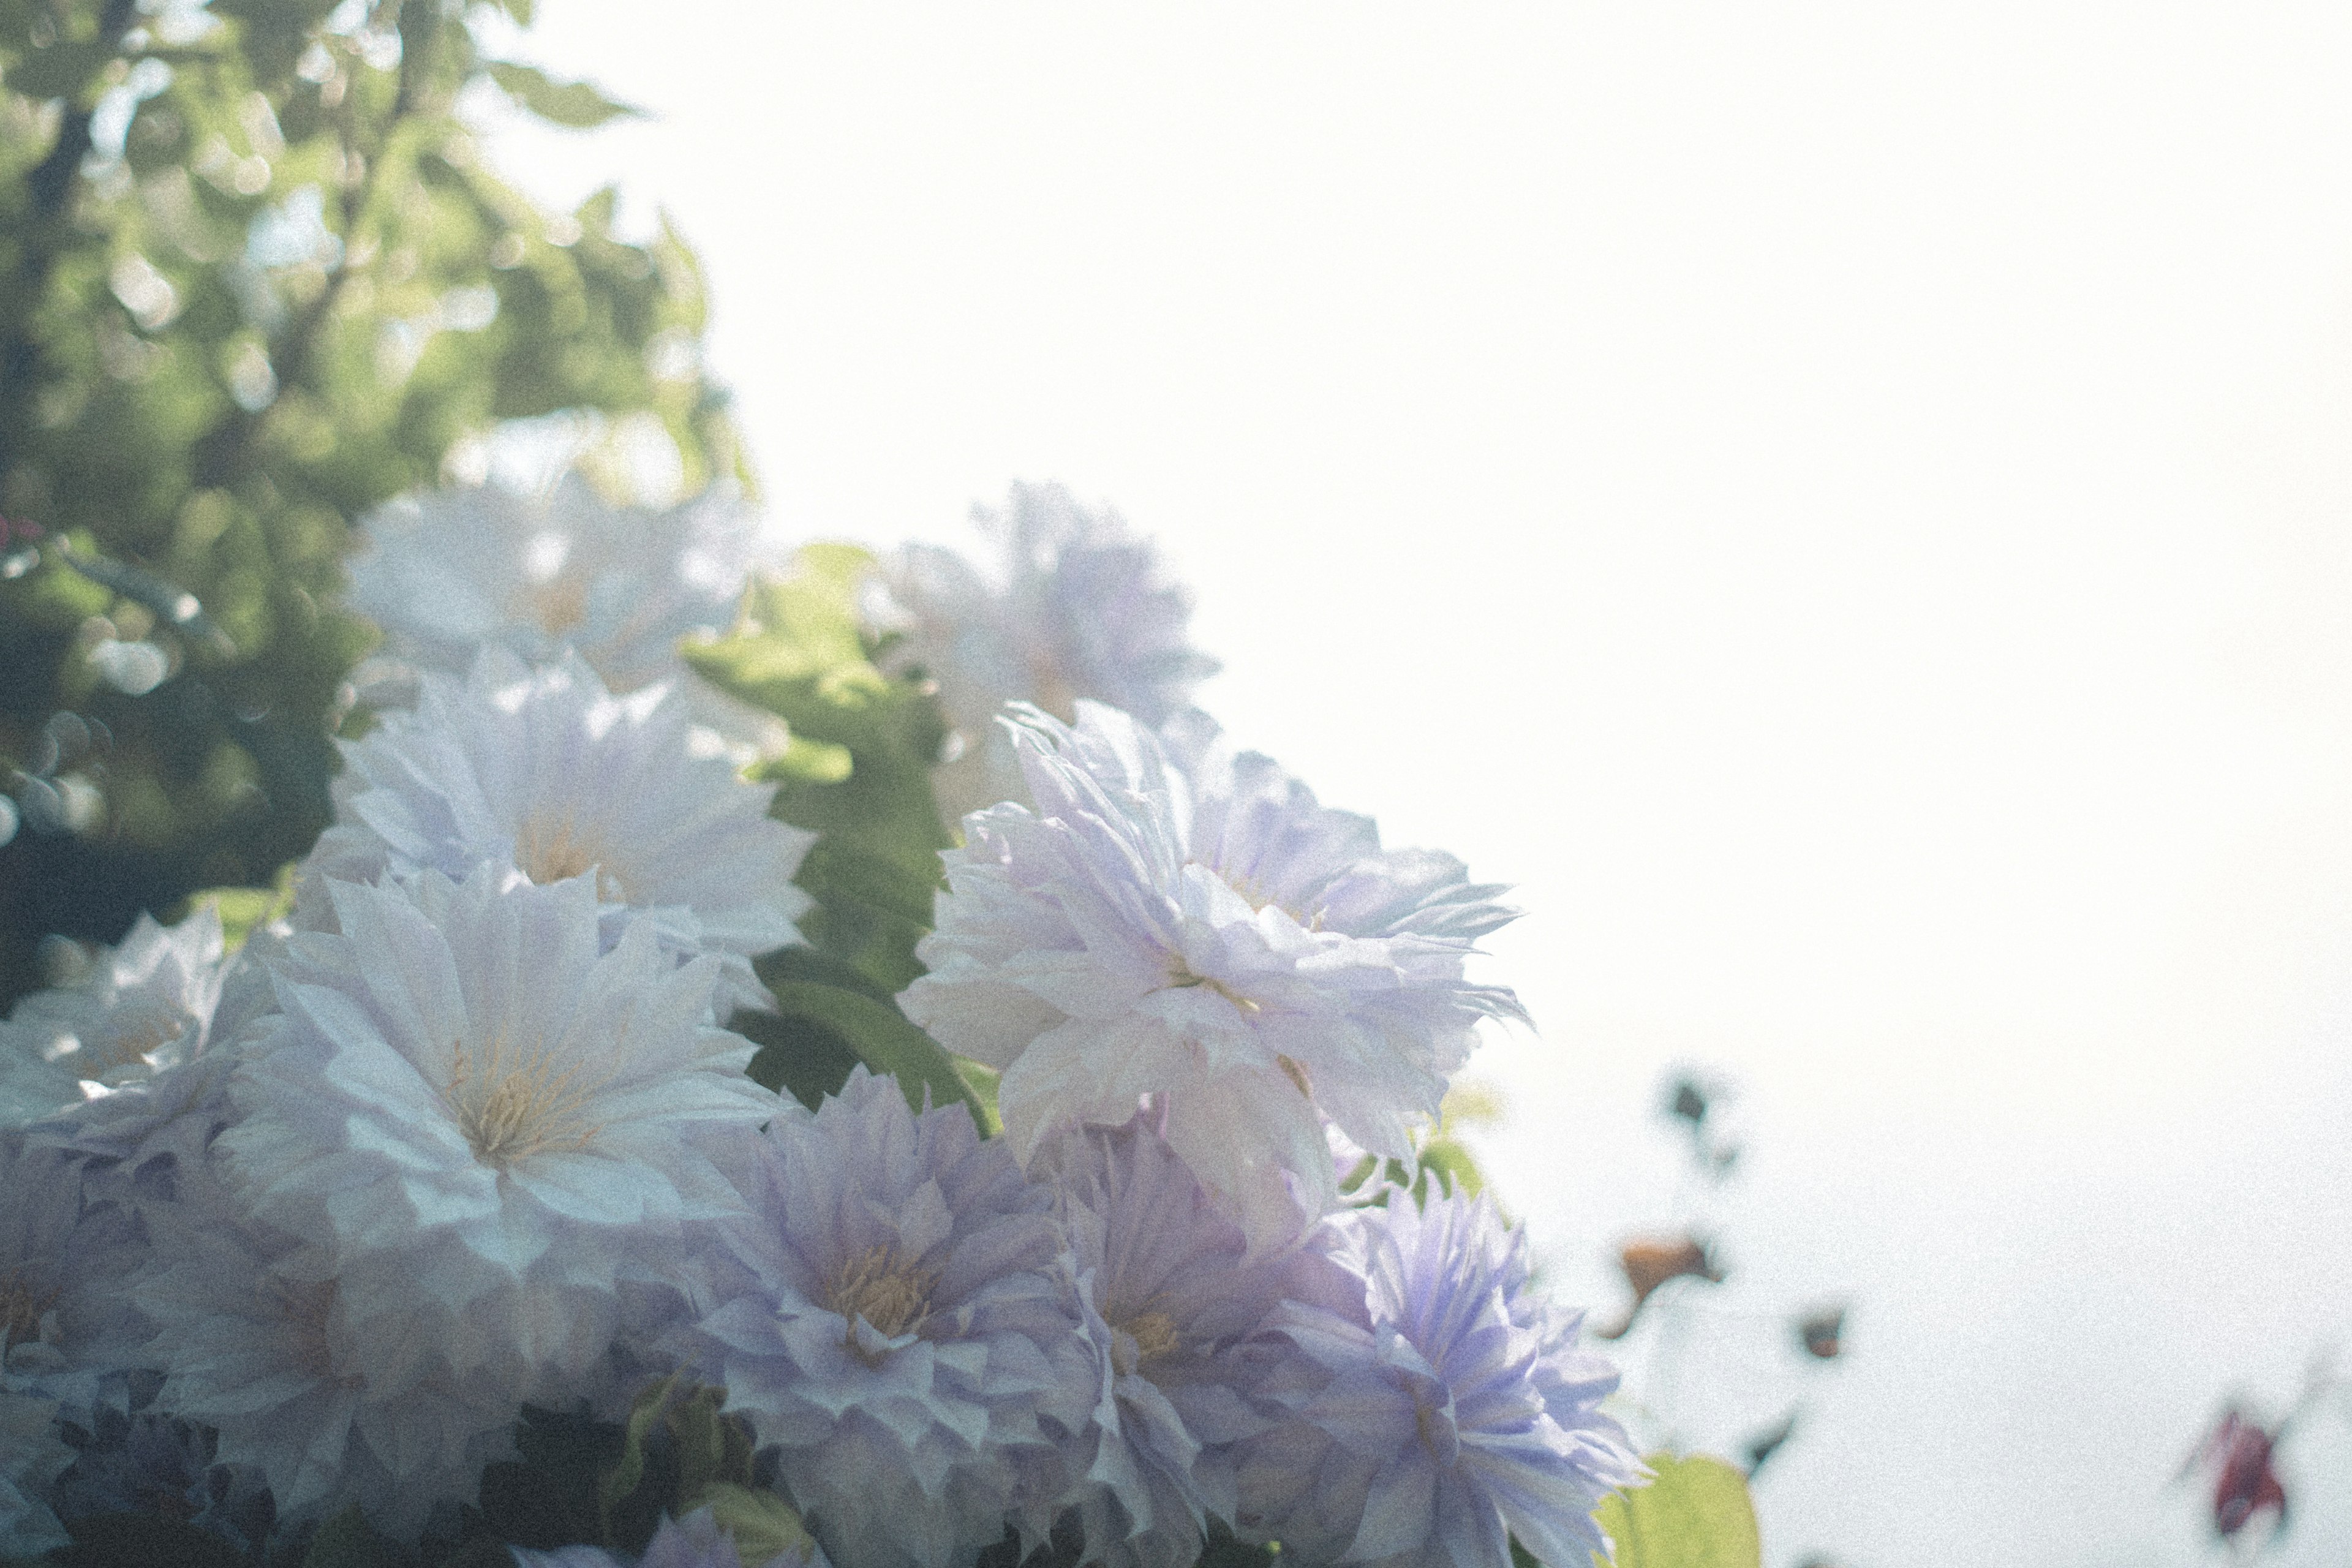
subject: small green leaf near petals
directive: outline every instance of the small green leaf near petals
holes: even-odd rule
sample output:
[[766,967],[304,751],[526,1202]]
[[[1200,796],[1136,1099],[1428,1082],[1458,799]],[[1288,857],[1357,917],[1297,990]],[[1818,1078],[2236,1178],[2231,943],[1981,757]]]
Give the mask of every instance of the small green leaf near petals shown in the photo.
[[719,1528],[732,1536],[740,1558],[746,1563],[763,1563],[782,1553],[809,1553],[814,1543],[797,1513],[777,1493],[762,1489],[722,1483],[707,1487],[693,1502],[694,1507],[709,1506]]
[[933,1106],[960,1101],[967,1106],[984,1135],[993,1136],[1001,1129],[992,1107],[984,1103],[958,1068],[957,1059],[889,1005],[844,988],[794,982],[775,987],[780,1012],[788,1017],[805,1016],[831,1028],[850,1045],[859,1058],[873,1072],[894,1074],[912,1106],[922,1110],[927,1088]]
[[[1605,1498],[1594,1516],[1614,1545],[1614,1568],[1760,1568],[1760,1538],[1745,1479],[1738,1469],[1719,1459],[1697,1455],[1680,1458],[1662,1452],[1644,1460],[1655,1476],[1651,1484]],[[1595,1553],[1594,1563],[1607,1568],[1607,1560]]]
[[318,1528],[302,1560],[302,1568],[395,1568],[402,1557],[391,1543],[374,1531],[355,1504],[327,1520]]
[[205,889],[190,896],[189,907],[194,910],[210,902],[215,908],[223,928],[224,952],[233,953],[242,948],[253,931],[291,913],[294,903],[293,865],[282,869],[273,888],[232,887]]

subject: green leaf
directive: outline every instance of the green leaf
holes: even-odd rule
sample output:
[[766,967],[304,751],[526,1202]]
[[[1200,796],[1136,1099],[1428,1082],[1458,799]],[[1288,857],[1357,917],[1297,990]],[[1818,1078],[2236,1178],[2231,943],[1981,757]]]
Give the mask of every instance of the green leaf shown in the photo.
[[[1738,1469],[1719,1459],[1702,1456],[1679,1458],[1661,1452],[1645,1461],[1655,1475],[1651,1484],[1604,1499],[1594,1517],[1613,1542],[1615,1568],[1760,1568],[1760,1540],[1745,1479]],[[1607,1568],[1607,1560],[1595,1553],[1594,1564]]]
[[702,1489],[693,1506],[709,1506],[719,1528],[732,1536],[740,1558],[746,1563],[765,1563],[779,1555],[790,1554],[797,1558],[813,1554],[814,1542],[797,1513],[772,1490],[721,1482]]
[[673,1374],[652,1385],[638,1396],[624,1426],[623,1446],[619,1458],[598,1479],[599,1514],[605,1540],[614,1539],[614,1513],[638,1492],[646,1476],[646,1442],[677,1384],[680,1374]]
[[1426,1180],[1433,1176],[1445,1195],[1475,1196],[1485,1189],[1485,1178],[1472,1152],[1458,1140],[1441,1136],[1433,1138],[1418,1152],[1419,1173],[1415,1181],[1416,1196],[1426,1199]]
[[492,61],[486,67],[493,80],[527,110],[556,124],[577,129],[593,129],[615,118],[639,116],[642,110],[607,99],[600,90],[586,82],[559,82],[534,68],[518,63]]
[[78,98],[115,52],[107,39],[61,41],[25,53],[9,63],[5,84],[9,90],[30,99]]
[[723,1415],[725,1390],[692,1384],[677,1374],[650,1385],[636,1400],[624,1431],[621,1455],[601,1476],[596,1486],[604,1542],[631,1552],[642,1550],[664,1514],[689,1512],[709,1487],[724,1484],[748,1484],[751,1478],[751,1436],[742,1419]]
[[923,972],[913,949],[928,927],[941,874],[939,852],[950,842],[930,791],[930,773],[947,731],[935,702],[910,681],[887,676],[875,665],[858,609],[858,595],[873,566],[870,555],[848,546],[817,545],[801,551],[790,576],[754,586],[736,636],[683,650],[691,665],[723,690],[782,717],[793,731],[793,746],[759,773],[778,785],[772,815],[820,835],[795,881],[819,903],[801,925],[813,947],[854,967],[874,989],[893,995]]
[[781,948],[755,961],[755,967],[761,979],[771,987],[802,981],[854,990],[883,1003],[893,1003],[896,991],[876,982],[853,963],[835,955],[805,944]]
[[895,1074],[910,1104],[920,1110],[927,1089],[932,1106],[959,1101],[967,1106],[984,1135],[992,1136],[1002,1129],[991,1104],[985,1104],[958,1068],[957,1059],[901,1015],[894,1005],[846,989],[808,983],[791,983],[775,988],[779,1011],[784,1017],[803,1019],[835,1033],[873,1072]]
[[950,1059],[958,1074],[984,1110],[981,1123],[983,1133],[992,1137],[1001,1131],[1001,1115],[997,1108],[1001,1074],[999,1070],[961,1056],[951,1056]]
[[761,1045],[750,1070],[758,1080],[812,1104],[838,1088],[855,1063],[896,1075],[911,1103],[963,1101],[986,1133],[997,1131],[992,1079],[974,1064],[961,1063],[899,1014],[893,998],[924,973],[915,947],[928,931],[942,875],[939,852],[950,843],[929,785],[946,729],[934,700],[912,681],[883,672],[859,610],[859,595],[874,566],[870,555],[849,546],[814,545],[801,551],[789,575],[753,587],[734,637],[683,650],[693,667],[724,690],[784,719],[793,745],[757,775],[778,784],[772,814],[819,835],[794,879],[817,903],[799,922],[808,945],[769,956],[759,971],[780,1000],[777,1016],[740,1015],[734,1026]]
[[605,1469],[619,1459],[625,1441],[624,1428],[588,1417],[525,1405],[516,1436],[520,1461],[494,1461],[483,1469],[478,1505],[491,1532],[509,1542],[541,1551],[595,1538],[601,1527],[599,1479]]
[[[219,1538],[187,1522],[159,1515],[116,1513],[78,1518],[68,1526],[73,1542],[39,1560],[50,1568],[118,1568],[124,1564],[172,1564],[175,1568],[242,1568],[246,1558]],[[337,1559],[338,1567],[346,1561],[362,1568],[373,1568],[366,1558]]]
[[232,953],[241,949],[254,931],[291,913],[294,904],[294,868],[290,863],[280,871],[273,888],[230,887],[203,889],[190,896],[189,908],[193,910],[209,903],[215,909],[223,929],[225,951]]
[[317,1530],[302,1560],[302,1568],[396,1568],[403,1559],[393,1544],[373,1531],[356,1504],[326,1520]]
[[1474,1081],[1465,1081],[1450,1088],[1442,1105],[1439,1121],[1419,1149],[1412,1185],[1416,1201],[1425,1203],[1433,1184],[1444,1194],[1475,1196],[1486,1188],[1486,1178],[1473,1150],[1461,1135],[1465,1128],[1496,1125],[1505,1114],[1502,1100],[1491,1087]]
[[811,1110],[841,1088],[861,1059],[847,1039],[836,1031],[813,1020],[744,1010],[736,1013],[729,1027],[752,1040],[760,1047],[745,1070],[753,1080],[780,1094],[790,1094]]
[[1224,1523],[1212,1516],[1207,1537],[1194,1568],[1273,1568],[1284,1560],[1279,1552],[1238,1542]]

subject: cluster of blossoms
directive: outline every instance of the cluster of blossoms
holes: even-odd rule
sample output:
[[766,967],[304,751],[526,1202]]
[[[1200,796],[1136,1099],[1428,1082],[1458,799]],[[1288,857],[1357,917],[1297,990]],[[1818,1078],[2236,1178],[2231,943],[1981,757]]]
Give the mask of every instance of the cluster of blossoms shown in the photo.
[[753,1077],[754,1040],[782,994],[752,962],[795,947],[817,909],[793,879],[819,836],[771,816],[774,790],[705,740],[714,707],[674,656],[679,638],[724,628],[746,539],[698,514],[613,514],[579,491],[536,507],[483,492],[423,501],[380,523],[353,579],[415,687],[344,751],[333,825],[294,873],[291,911],[228,953],[214,910],[139,927],[70,987],[26,999],[0,1031],[0,1557],[37,1556],[104,1514],[168,1513],[257,1560],[346,1518],[425,1554],[481,1537],[486,1468],[514,1463],[527,1410],[621,1424],[655,1387],[710,1386],[754,1450],[750,1483],[796,1524],[749,1551],[711,1490],[631,1542],[516,1542],[518,1564],[961,1568],[999,1551],[1071,1563],[1186,1568],[1217,1535],[1318,1563],[1508,1568],[1512,1539],[1555,1568],[1604,1547],[1591,1510],[1640,1470],[1601,1404],[1615,1376],[1528,1288],[1526,1244],[1484,1200],[1342,1182],[1365,1158],[1408,1161],[1484,1019],[1520,1016],[1512,994],[1465,979],[1472,942],[1510,914],[1448,856],[1383,849],[1370,820],[1328,808],[1263,755],[1234,752],[1189,702],[1205,661],[1149,550],[1055,489],[1021,489],[1003,522],[1013,565],[998,584],[935,550],[887,564],[891,635],[875,642],[972,742],[933,780],[947,802],[1012,766],[961,825],[900,1012],[940,1046],[995,1070],[1003,1134],[861,1065],[808,1106]]

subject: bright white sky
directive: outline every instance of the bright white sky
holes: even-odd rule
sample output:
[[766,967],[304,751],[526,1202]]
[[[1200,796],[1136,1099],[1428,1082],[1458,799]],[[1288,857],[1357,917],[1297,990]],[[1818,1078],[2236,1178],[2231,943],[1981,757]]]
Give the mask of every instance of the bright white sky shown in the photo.
[[[659,119],[587,137],[508,128],[492,155],[538,191],[568,198],[618,179],[638,223],[660,203],[703,255],[716,303],[712,340],[779,526],[792,535],[948,536],[1013,478],[1059,479],[1154,533],[1199,598],[1198,640],[1227,661],[1207,705],[1340,804],[1517,885],[1528,916],[1492,945],[1543,1028],[1482,1058],[1514,1098],[1491,1160],[1564,1296],[1615,1310],[1614,1239],[1675,1216],[1675,1148],[1650,1114],[1659,1072],[1688,1059],[1740,1079],[1751,1160],[1713,1219],[1735,1271],[1727,1310],[1853,1297],[1851,1362],[1806,1376],[1765,1320],[1725,1319],[1682,1373],[1681,1425],[1721,1441],[1804,1397],[1807,1425],[1760,1483],[1769,1562],[2143,1568],[2207,1560],[2174,1469],[2224,1391],[2286,1402],[2308,1355],[2352,1326],[2352,15],[2340,5],[835,5],[549,0],[519,53],[654,109]],[[2279,1563],[2341,1563],[2352,1532],[2352,1405],[2316,1420],[2295,1458],[2303,1514]]]

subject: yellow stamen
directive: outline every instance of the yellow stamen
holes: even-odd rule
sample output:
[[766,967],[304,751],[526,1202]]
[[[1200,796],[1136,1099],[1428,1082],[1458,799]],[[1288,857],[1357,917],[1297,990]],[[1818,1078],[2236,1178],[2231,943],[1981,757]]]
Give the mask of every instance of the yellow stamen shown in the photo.
[[[829,1309],[854,1323],[859,1317],[885,1339],[919,1331],[929,1315],[929,1293],[937,1282],[937,1271],[924,1270],[898,1258],[895,1247],[886,1244],[870,1248],[836,1271],[826,1298]],[[856,1349],[854,1331],[847,1342]]]
[[613,901],[626,902],[626,892],[621,879],[610,866],[608,857],[595,835],[583,832],[569,814],[552,820],[535,816],[525,822],[516,836],[516,865],[535,883],[543,886],[597,869],[599,895]]
[[1164,1311],[1146,1311],[1118,1326],[1135,1342],[1139,1362],[1147,1363],[1173,1353],[1181,1347],[1181,1340],[1171,1317]]
[[530,617],[551,637],[559,637],[584,624],[587,617],[588,584],[583,574],[559,574],[548,582],[524,590]]
[[1243,995],[1220,981],[1194,973],[1180,957],[1171,961],[1170,988],[1204,988],[1223,997],[1245,1014],[1256,1014],[1262,1010],[1259,1004]]
[[1277,1055],[1277,1063],[1303,1096],[1311,1100],[1313,1097],[1311,1082],[1306,1068],[1299,1063],[1286,1055]]
[[152,1013],[146,1016],[131,1018],[102,1038],[89,1042],[73,1065],[82,1078],[98,1079],[110,1071],[141,1065],[148,1056],[178,1040],[185,1031],[181,1020]]
[[602,1128],[585,1113],[602,1083],[582,1083],[580,1063],[560,1063],[542,1047],[528,1051],[511,1049],[502,1033],[475,1059],[462,1042],[453,1046],[451,1074],[442,1096],[479,1161],[501,1170],[541,1152],[573,1151],[586,1146]]

